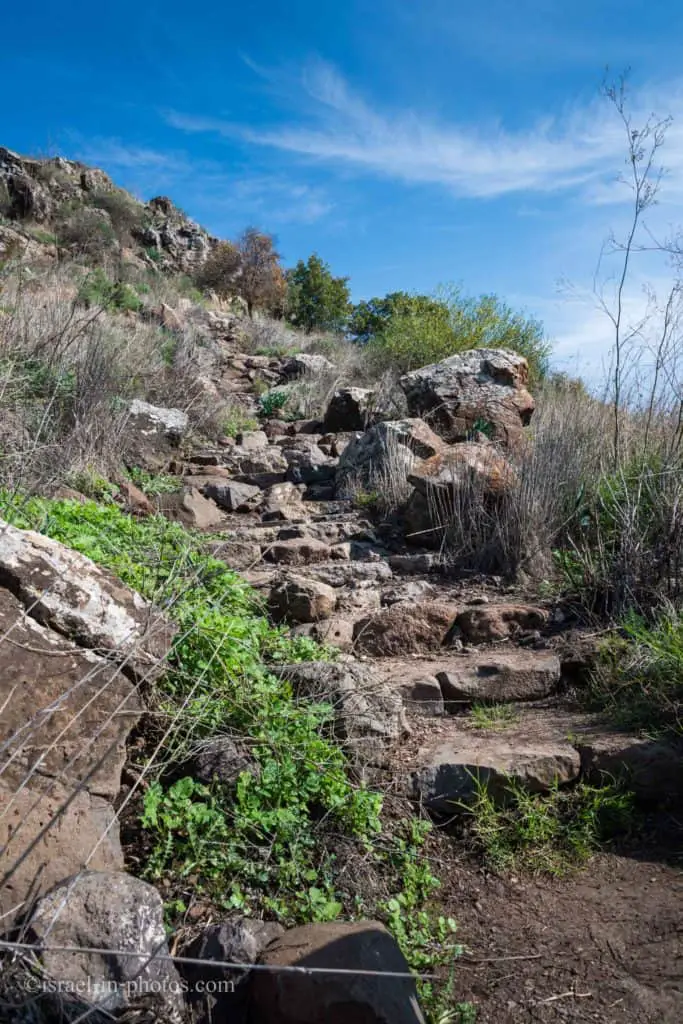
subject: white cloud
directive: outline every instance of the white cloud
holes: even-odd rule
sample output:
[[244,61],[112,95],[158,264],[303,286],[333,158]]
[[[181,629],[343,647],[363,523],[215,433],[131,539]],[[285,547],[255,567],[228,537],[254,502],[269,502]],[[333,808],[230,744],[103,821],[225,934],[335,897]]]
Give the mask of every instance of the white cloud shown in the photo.
[[[300,100],[305,112],[287,124],[261,130],[213,118],[199,117],[173,112],[167,115],[168,123],[184,131],[216,133],[318,160],[351,166],[363,171],[408,182],[441,185],[462,196],[487,198],[518,192],[551,192],[581,188],[592,203],[618,201],[625,193],[608,185],[625,155],[624,128],[604,99],[597,97],[592,102],[546,118],[518,131],[507,130],[499,123],[484,127],[473,126],[464,120],[446,124],[414,110],[385,113],[353,91],[344,78],[328,63],[309,64],[302,74]],[[669,83],[666,87],[633,96],[634,121],[638,125],[653,105],[667,112],[683,111],[683,88],[680,83]],[[672,166],[672,181],[683,198],[683,125],[673,124],[668,134],[667,161]]]

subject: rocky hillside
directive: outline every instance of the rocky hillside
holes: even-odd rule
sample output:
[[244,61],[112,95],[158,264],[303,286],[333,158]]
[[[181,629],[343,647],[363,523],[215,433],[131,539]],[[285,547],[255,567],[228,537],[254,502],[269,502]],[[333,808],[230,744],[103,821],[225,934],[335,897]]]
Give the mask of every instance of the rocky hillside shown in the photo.
[[45,159],[26,158],[0,146],[0,212],[7,220],[5,227],[0,226],[0,241],[7,245],[10,239],[25,240],[41,246],[58,237],[60,228],[68,241],[75,240],[78,234],[95,234],[111,243],[111,248],[125,259],[139,261],[141,265],[173,272],[191,274],[199,268],[217,240],[192,221],[166,197],[157,197],[144,204],[114,184],[102,170],[60,157]]
[[[0,150],[7,253],[0,269],[0,932],[0,1016],[12,1022],[106,1020],[267,1024],[568,1021],[678,1022],[683,1004],[678,958],[681,880],[674,861],[682,797],[680,565],[676,473],[647,475],[665,454],[646,460],[634,508],[629,474],[605,469],[611,410],[576,388],[554,388],[533,396],[526,359],[506,349],[474,349],[399,376],[374,369],[363,349],[337,337],[302,336],[265,317],[250,319],[180,285],[176,273],[188,271],[213,242],[163,199],[131,208],[104,174],[67,161],[30,161]],[[36,233],[85,214],[112,229],[119,251],[140,266],[124,281],[79,259],[49,259],[50,242]]]

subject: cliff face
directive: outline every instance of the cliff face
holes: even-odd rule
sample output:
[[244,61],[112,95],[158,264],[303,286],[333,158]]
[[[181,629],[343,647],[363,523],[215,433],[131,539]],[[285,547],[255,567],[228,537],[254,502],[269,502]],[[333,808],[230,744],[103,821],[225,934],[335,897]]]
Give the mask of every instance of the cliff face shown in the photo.
[[44,159],[25,157],[0,146],[0,218],[19,231],[40,227],[43,231],[55,233],[58,241],[72,236],[74,222],[89,216],[101,234],[106,235],[113,251],[131,249],[138,259],[169,271],[192,273],[201,265],[217,240],[189,218],[166,197],[158,197],[142,204],[129,193],[117,187],[108,175],[100,169],[59,157]]

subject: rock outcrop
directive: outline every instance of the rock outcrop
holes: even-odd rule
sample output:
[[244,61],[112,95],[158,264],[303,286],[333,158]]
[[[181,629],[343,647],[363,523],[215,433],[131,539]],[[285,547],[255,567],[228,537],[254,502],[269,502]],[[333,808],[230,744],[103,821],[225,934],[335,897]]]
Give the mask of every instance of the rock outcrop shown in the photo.
[[425,419],[442,438],[451,444],[468,440],[478,431],[498,442],[512,447],[519,442],[534,410],[534,401],[527,389],[528,379],[528,364],[524,358],[508,350],[496,349],[477,349],[458,354],[402,376],[400,383],[405,394],[410,414]]

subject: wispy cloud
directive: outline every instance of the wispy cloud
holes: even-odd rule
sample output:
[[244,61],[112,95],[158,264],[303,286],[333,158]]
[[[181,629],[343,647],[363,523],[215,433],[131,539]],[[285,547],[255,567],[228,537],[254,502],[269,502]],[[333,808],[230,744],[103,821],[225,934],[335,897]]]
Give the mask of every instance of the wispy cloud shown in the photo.
[[323,189],[280,175],[253,174],[248,177],[226,171],[219,161],[195,158],[185,151],[156,149],[126,143],[120,139],[102,137],[89,140],[73,139],[71,154],[86,163],[105,168],[115,179],[120,179],[141,195],[159,194],[161,189],[182,193],[182,202],[197,209],[197,216],[234,214],[244,221],[251,219],[266,226],[287,223],[313,223],[330,213],[334,206],[327,198]]
[[[284,124],[262,130],[218,119],[172,112],[167,115],[168,123],[184,131],[215,133],[317,160],[354,167],[359,170],[412,183],[437,184],[465,197],[494,197],[514,193],[547,193],[580,188],[588,200],[601,203],[617,201],[623,193],[606,187],[624,153],[624,129],[603,99],[553,115],[514,132],[497,123],[482,127],[460,122],[445,123],[413,110],[385,112],[357,93],[331,65],[320,62],[306,67],[299,82],[302,113]],[[667,112],[683,111],[683,87],[678,83],[668,83],[666,90],[634,96],[635,116],[658,104]],[[674,123],[669,133],[667,155],[678,190],[683,194],[683,127]]]

